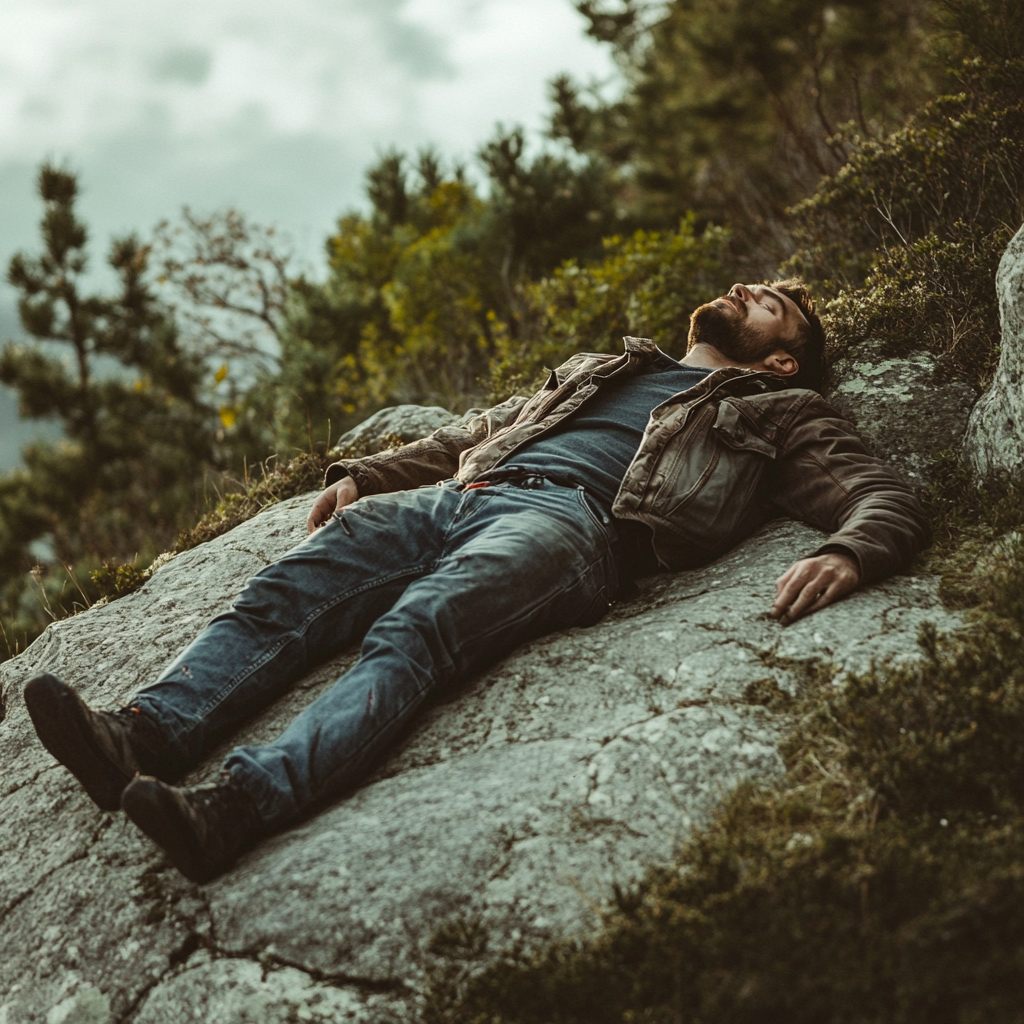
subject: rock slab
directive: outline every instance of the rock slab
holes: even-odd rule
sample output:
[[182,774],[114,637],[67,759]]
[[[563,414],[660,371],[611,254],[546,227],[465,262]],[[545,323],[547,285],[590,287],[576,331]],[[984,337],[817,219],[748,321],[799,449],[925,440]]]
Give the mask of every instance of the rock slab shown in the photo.
[[907,483],[920,493],[930,482],[935,458],[941,451],[960,448],[976,396],[974,389],[963,381],[936,382],[936,361],[932,355],[922,352],[900,358],[885,357],[879,342],[868,342],[852,357],[838,361],[832,369],[828,402],[843,416],[851,421],[874,454],[893,465]]
[[[814,530],[779,520],[716,563],[697,571],[654,577],[597,626],[558,633],[531,643],[429,709],[408,737],[363,786],[299,827],[267,840],[214,883],[199,887],[185,881],[122,815],[101,813],[37,742],[20,694],[27,678],[49,670],[73,682],[96,707],[118,708],[230,601],[247,577],[302,539],[310,495],[278,504],[224,536],[173,558],[137,593],[54,625],[20,657],[0,666],[0,688],[7,711],[0,728],[0,1016],[1,1024],[159,1024],[195,1019],[231,1024],[301,1020],[366,1024],[415,1020],[427,973],[447,963],[483,964],[508,942],[532,944],[594,928],[615,884],[628,885],[649,865],[668,861],[696,824],[706,821],[737,781],[750,778],[769,783],[784,772],[777,744],[786,722],[763,705],[765,692],[795,691],[809,662],[832,665],[837,678],[878,658],[906,656],[924,619],[950,630],[960,623],[937,603],[935,579],[903,575],[785,629],[765,617],[778,575],[821,540]],[[252,720],[235,741],[266,742],[353,662],[351,651],[316,670]],[[189,781],[214,775],[226,748],[214,752]]]
[[1000,262],[996,279],[996,287],[1000,310],[1001,338],[1000,358],[993,384],[979,400],[970,418],[965,447],[966,459],[976,479],[981,482],[993,476],[1005,476],[1020,482],[1024,481],[1024,226],[1011,241]]
[[459,416],[439,406],[423,406],[407,404],[382,409],[343,435],[337,442],[336,450],[354,450],[360,455],[375,454],[383,450],[397,438],[404,444],[425,437],[437,429],[459,420]]

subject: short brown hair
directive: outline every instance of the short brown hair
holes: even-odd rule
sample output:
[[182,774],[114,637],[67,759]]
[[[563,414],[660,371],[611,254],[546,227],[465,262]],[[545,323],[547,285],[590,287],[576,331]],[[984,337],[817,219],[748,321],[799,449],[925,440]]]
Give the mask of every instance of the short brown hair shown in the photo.
[[826,370],[825,357],[826,336],[820,320],[815,311],[816,305],[804,282],[798,278],[789,278],[770,282],[768,286],[790,298],[799,308],[808,322],[799,326],[797,338],[788,344],[787,351],[796,359],[800,369],[791,379],[792,386],[806,388],[820,392],[824,384]]

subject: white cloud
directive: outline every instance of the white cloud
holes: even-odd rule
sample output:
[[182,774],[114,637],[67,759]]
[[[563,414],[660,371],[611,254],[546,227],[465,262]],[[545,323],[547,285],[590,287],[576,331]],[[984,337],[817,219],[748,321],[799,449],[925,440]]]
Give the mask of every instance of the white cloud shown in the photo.
[[3,0],[0,27],[0,159],[36,159],[53,148],[84,155],[112,138],[161,124],[181,138],[202,138],[215,147],[227,127],[249,123],[274,134],[303,134],[355,144],[434,140],[445,149],[470,149],[499,120],[538,123],[544,105],[544,80],[565,67],[584,75],[609,73],[607,54],[582,37],[580,19],[567,0],[257,0],[182,0],[140,3],[136,0]]

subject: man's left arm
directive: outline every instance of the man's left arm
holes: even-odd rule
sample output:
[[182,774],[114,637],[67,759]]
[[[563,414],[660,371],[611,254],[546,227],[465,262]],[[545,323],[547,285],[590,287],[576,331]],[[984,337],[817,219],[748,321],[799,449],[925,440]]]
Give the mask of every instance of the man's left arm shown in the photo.
[[786,436],[785,448],[778,460],[778,486],[773,500],[782,512],[831,534],[826,543],[808,557],[796,563],[778,580],[776,598],[771,615],[786,624],[836,601],[861,584],[877,582],[906,567],[920,550],[930,542],[930,527],[921,505],[893,468],[870,454],[852,427],[816,395],[800,413]]

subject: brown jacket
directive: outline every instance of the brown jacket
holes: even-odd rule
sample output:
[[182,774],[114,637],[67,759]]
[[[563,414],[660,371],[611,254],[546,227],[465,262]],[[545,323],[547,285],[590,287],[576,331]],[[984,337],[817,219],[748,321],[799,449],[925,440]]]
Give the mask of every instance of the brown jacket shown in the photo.
[[[929,526],[919,503],[894,470],[869,454],[849,423],[841,419],[815,391],[787,387],[785,380],[771,373],[725,367],[654,409],[638,450],[626,472],[612,508],[614,516],[649,526],[658,563],[669,569],[689,568],[710,561],[738,543],[770,518],[788,515],[832,535],[818,551],[840,549],[858,561],[862,583],[878,581],[906,566],[930,538]],[[544,388],[528,399],[517,396],[462,423],[441,428],[424,440],[362,459],[338,461],[327,470],[327,484],[349,473],[362,495],[412,488],[454,477],[466,483],[485,479],[524,443],[553,428],[582,405],[607,379],[641,373],[659,353],[649,339],[626,338],[623,355],[577,354],[553,372]]]

